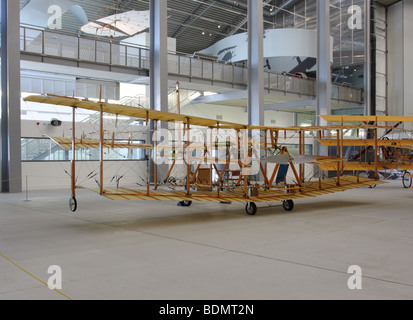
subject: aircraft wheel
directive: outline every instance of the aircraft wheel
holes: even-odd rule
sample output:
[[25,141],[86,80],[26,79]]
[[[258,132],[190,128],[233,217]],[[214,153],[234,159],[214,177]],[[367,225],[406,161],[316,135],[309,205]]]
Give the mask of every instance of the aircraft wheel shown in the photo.
[[247,202],[247,203],[245,207],[246,213],[249,215],[255,215],[257,211],[257,208],[254,202]]
[[193,201],[185,200],[183,201],[184,205],[185,206],[189,207],[192,203],[192,202]]
[[293,210],[294,206],[294,204],[293,200],[285,200],[283,201],[282,202],[282,203],[284,210],[289,211]]
[[179,201],[177,205],[180,206],[184,206],[189,207],[192,203],[192,201],[186,200],[182,201]]
[[75,197],[71,197],[69,201],[69,207],[72,212],[75,212],[77,209],[77,201]]
[[409,173],[407,172],[405,172],[402,179],[403,184],[404,188],[410,188],[412,185],[412,181],[413,179],[410,177],[409,177],[405,175]]

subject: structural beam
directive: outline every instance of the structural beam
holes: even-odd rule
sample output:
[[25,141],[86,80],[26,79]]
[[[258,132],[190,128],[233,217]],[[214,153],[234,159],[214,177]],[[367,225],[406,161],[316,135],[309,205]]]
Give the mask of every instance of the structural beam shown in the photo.
[[248,0],[248,79],[248,125],[256,125],[260,126],[264,124],[264,74],[263,51],[263,9],[262,0]]
[[20,116],[21,112],[20,101],[20,5],[19,1],[11,0],[1,0],[1,103],[1,192],[22,192],[21,167],[21,131]]
[[[332,90],[331,71],[331,64],[330,66],[331,56],[330,19],[330,9],[329,0],[318,0],[317,3],[317,87],[316,91],[317,95],[316,98],[317,102],[316,113],[316,125],[327,125],[326,121],[322,119],[319,115],[331,115],[331,94]],[[322,155],[328,155],[328,148],[323,146],[318,142],[314,143],[315,154]],[[321,178],[326,174],[323,171],[316,168],[315,175]]]
[[149,69],[150,76],[150,102],[151,108],[155,110],[168,111],[168,74],[167,51],[167,1],[161,0],[150,0],[150,71]]
[[[168,111],[168,72],[167,39],[167,1],[163,0],[150,0],[149,4],[150,10],[150,68],[149,72],[150,80],[150,108],[154,110],[163,111]],[[150,179],[156,187],[157,172],[161,172],[163,168],[157,167],[153,160],[155,155],[153,153],[149,158],[149,163],[148,163]],[[163,124],[160,124],[150,121],[149,144],[153,144],[152,137],[152,132]]]
[[[331,81],[331,68],[330,64],[331,58],[330,19],[330,6],[328,0],[319,0],[317,3],[317,42],[318,40],[317,49],[317,115],[331,115],[331,90],[332,86]],[[326,125],[321,118],[317,117],[317,125]]]

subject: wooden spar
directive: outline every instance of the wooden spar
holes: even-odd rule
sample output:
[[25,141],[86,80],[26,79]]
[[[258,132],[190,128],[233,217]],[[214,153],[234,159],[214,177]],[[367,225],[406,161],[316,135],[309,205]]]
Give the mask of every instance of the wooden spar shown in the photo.
[[[299,131],[299,153],[301,156],[304,152],[303,153],[304,144],[303,146],[304,138],[304,133],[303,131]],[[299,166],[299,177],[301,182],[303,182],[304,178],[304,165],[300,163]]]
[[271,145],[274,149],[275,148],[274,145],[273,134],[273,130],[270,130],[270,137]]
[[[210,138],[209,136],[210,142],[210,148],[207,148],[207,152],[209,152],[209,156],[211,160],[213,155],[212,146],[212,128],[210,128]],[[210,190],[212,193],[213,187],[213,176],[212,172],[213,170],[213,166],[211,162],[210,165]],[[208,139],[207,137],[206,139]]]
[[292,161],[289,161],[289,163],[292,169],[294,175],[296,179],[299,186],[302,187],[302,182],[300,181],[300,177],[298,175],[294,165]]
[[248,176],[246,175],[244,175],[244,196],[246,197],[250,196],[248,194]]
[[150,178],[148,178],[147,181],[147,196],[150,196]]
[[[154,167],[154,189],[157,190],[157,165],[155,160]],[[153,151],[154,157],[157,157],[157,140],[156,138],[153,142],[154,153]],[[154,123],[154,127],[156,131],[157,127],[158,120],[155,120]]]
[[[271,177],[268,183],[268,190],[270,190],[272,186],[273,182],[275,178],[275,176],[279,168],[280,164],[278,163],[277,163],[274,169]],[[280,154],[284,154],[285,153],[285,149],[283,148],[280,153]]]
[[[245,161],[250,156],[249,151],[249,143],[248,145],[249,139],[249,132],[247,136],[246,134],[244,137],[244,144],[245,152],[246,156],[245,157]],[[244,196],[248,198],[249,197],[248,190],[248,176],[246,173],[244,176]],[[245,126],[244,128],[244,132],[245,134],[247,129]],[[245,168],[248,166],[244,165]],[[246,139],[246,144],[245,142]],[[246,162],[247,164],[247,161]]]
[[72,109],[72,154],[71,173],[71,185],[72,197],[75,198],[76,194],[75,188],[76,190],[75,181],[75,168],[76,154],[76,150],[75,131],[75,112],[76,108],[74,106]]
[[277,147],[279,131],[277,130],[270,130],[270,135],[272,148],[276,149]]
[[[337,134],[337,150],[336,152],[338,160],[340,157],[340,130],[336,130]],[[340,163],[341,162],[337,161],[337,185],[341,184],[340,183]]]
[[240,174],[238,179],[236,183],[236,186],[240,186],[242,178],[242,163],[240,157],[240,148],[241,144],[240,139],[240,130],[238,129],[236,129],[237,135],[237,145],[238,155],[237,153],[238,164],[240,168]]
[[104,105],[100,104],[100,147],[99,145],[100,153],[100,195],[104,194],[103,193],[103,150],[104,140],[103,121],[103,106]]
[[[301,148],[301,154],[304,155],[305,153],[305,131],[302,131]],[[302,171],[302,182],[304,182],[305,173],[304,169],[305,171],[304,163],[302,163],[301,165],[300,163],[300,168]]]
[[164,183],[166,183],[175,165],[176,161],[176,156],[171,166],[165,179],[164,178]]
[[[268,130],[265,130],[264,133],[264,153],[265,159],[268,159],[267,158],[268,154],[267,149],[267,142]],[[267,178],[268,164],[266,160],[265,160],[265,171],[264,175],[266,180],[266,184],[268,185],[268,176]]]
[[275,176],[279,168],[280,164],[278,163],[277,163],[273,171],[272,175],[268,184],[268,190],[270,190],[272,186],[273,182],[275,178]]
[[[302,155],[302,132],[300,129],[299,134],[299,155]],[[302,164],[299,164],[299,179],[301,183],[302,181]]]
[[[344,138],[343,129],[341,129],[341,142],[340,157],[342,158],[344,153],[343,150]],[[341,166],[341,174],[345,173],[344,172],[344,161],[342,160],[340,164]]]
[[377,151],[378,153],[377,142],[377,138],[378,140],[377,136],[378,132],[377,128],[374,129],[375,141],[374,152],[375,160],[375,179],[378,179],[378,156]]
[[111,147],[114,148],[115,140],[115,132],[112,132],[112,138]]
[[[189,150],[188,150],[187,155],[187,164],[186,162],[187,170],[187,193],[186,193],[189,197],[190,193],[190,172],[191,174],[190,165],[190,157]],[[190,142],[190,119],[191,118],[187,117],[187,137],[188,145]]]

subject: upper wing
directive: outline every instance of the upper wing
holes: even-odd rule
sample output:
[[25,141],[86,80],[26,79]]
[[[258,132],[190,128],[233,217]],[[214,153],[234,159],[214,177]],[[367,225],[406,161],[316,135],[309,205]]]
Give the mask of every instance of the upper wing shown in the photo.
[[411,116],[351,116],[331,115],[320,115],[320,117],[326,121],[339,122],[343,121],[344,122],[413,122],[413,117]]
[[129,106],[104,102],[96,102],[88,100],[82,100],[74,98],[50,95],[46,96],[33,95],[25,98],[24,101],[28,101],[48,104],[65,106],[96,111],[100,111],[100,107],[104,113],[108,113],[150,120],[158,120],[168,122],[180,122],[185,124],[189,123],[192,125],[216,128],[231,129],[269,130],[290,131],[314,131],[325,130],[346,129],[375,128],[378,126],[364,125],[325,126],[299,127],[295,126],[291,127],[256,126],[242,124],[225,121],[219,121],[210,119],[173,113]]

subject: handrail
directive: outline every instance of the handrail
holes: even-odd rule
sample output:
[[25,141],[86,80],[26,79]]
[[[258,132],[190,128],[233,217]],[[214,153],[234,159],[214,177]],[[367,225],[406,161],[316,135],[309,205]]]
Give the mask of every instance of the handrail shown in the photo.
[[[77,61],[83,61],[121,67],[136,68],[140,70],[149,70],[150,64],[150,53],[148,47],[114,41],[76,34],[65,33],[33,27],[20,26],[20,48],[22,52],[47,56],[60,57]],[[176,52],[168,51],[168,71],[170,75],[186,76],[192,79],[209,80],[213,83],[227,83],[233,85],[247,85],[248,75],[248,69],[241,63],[230,63],[201,56],[197,56]],[[264,75],[264,88],[268,91],[278,91],[308,96],[316,96],[316,80],[311,78],[306,79],[298,78],[294,75],[280,74],[265,70]],[[332,97],[337,100],[358,103],[363,102],[362,90],[338,85],[332,83]]]

